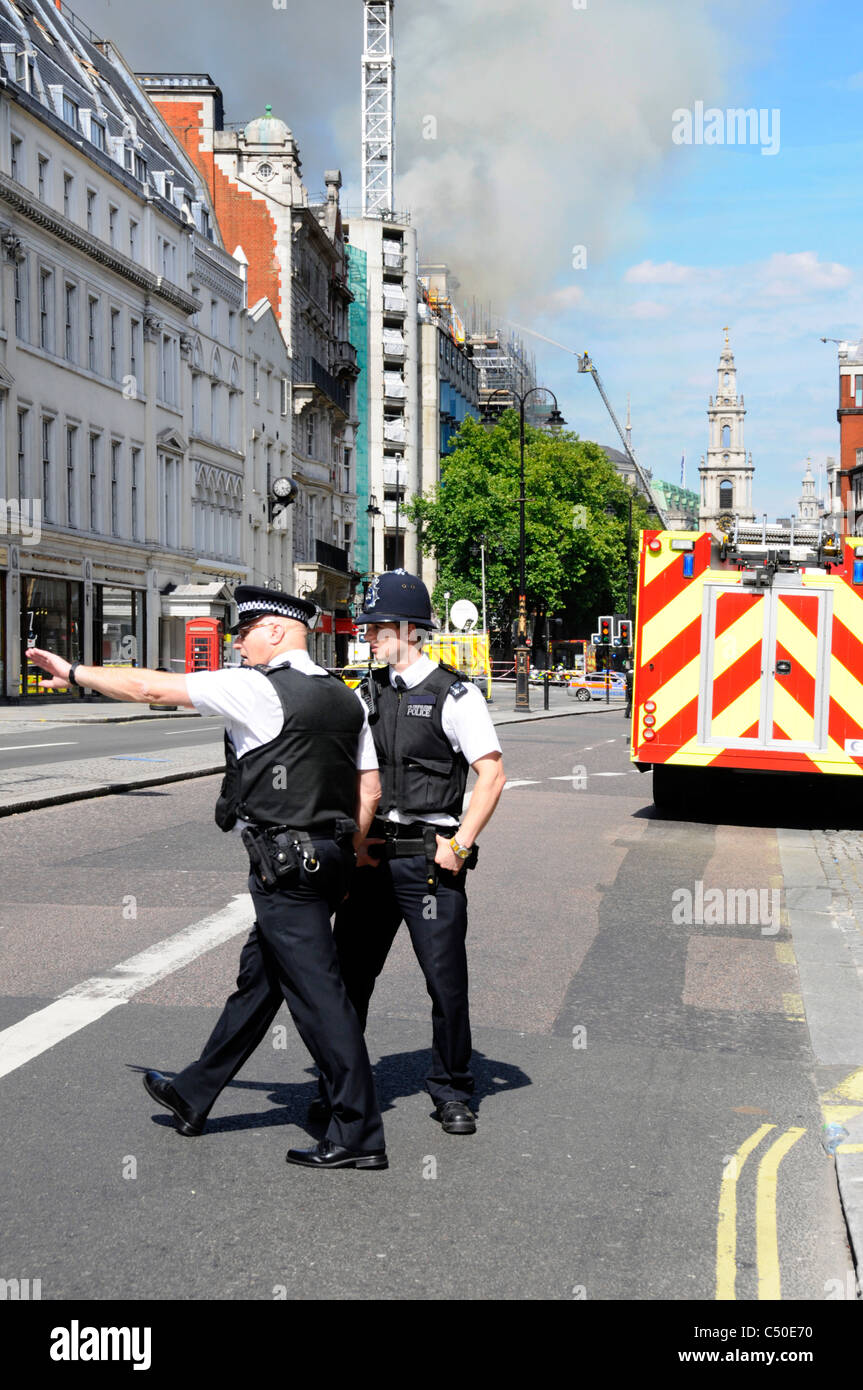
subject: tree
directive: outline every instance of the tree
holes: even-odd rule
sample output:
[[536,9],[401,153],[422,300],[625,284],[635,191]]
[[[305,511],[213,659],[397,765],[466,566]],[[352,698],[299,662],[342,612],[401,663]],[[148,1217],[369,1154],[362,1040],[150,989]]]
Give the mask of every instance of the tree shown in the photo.
[[[568,636],[589,635],[598,613],[625,611],[627,584],[627,538],[629,490],[599,447],[568,431],[557,436],[525,426],[525,562],[528,610],[538,621],[548,614],[565,612]],[[516,411],[506,411],[490,431],[469,417],[454,438],[454,451],[441,462],[441,480],[430,495],[416,498],[405,508],[417,527],[422,548],[433,553],[439,566],[434,605],[442,611],[444,591],[481,603],[481,565],[478,542],[485,536],[487,604],[495,626],[506,632],[516,615],[519,574],[519,418]],[[640,495],[633,498],[633,566],[637,555],[639,530],[658,523]]]

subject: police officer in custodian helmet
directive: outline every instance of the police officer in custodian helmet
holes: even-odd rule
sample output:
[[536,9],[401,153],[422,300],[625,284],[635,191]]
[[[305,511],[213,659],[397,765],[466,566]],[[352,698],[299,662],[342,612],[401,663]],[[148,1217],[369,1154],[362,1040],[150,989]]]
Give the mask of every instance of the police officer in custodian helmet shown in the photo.
[[173,1113],[181,1135],[200,1135],[212,1104],[266,1034],[284,997],[301,1037],[317,1065],[331,1103],[326,1134],[312,1150],[289,1150],[287,1161],[314,1168],[387,1168],[383,1129],[362,1030],[339,974],[330,923],[331,914],[346,893],[358,845],[367,831],[380,791],[375,752],[361,701],[338,680],[312,662],[306,647],[307,628],[318,612],[313,603],[276,590],[240,585],[235,593],[240,619],[234,630],[246,667],[178,675],[137,668],[118,670],[72,664],[48,652],[31,649],[27,658],[52,676],[47,688],[79,685],[122,700],[169,702],[225,719],[226,773],[215,814],[222,830],[240,830],[251,860],[250,890],[258,918],[242,952],[237,985],[199,1060],[169,1080],[156,1071],[143,1078],[150,1096]]
[[[361,686],[380,767],[382,797],[367,848],[361,851],[349,896],[336,914],[335,937],[344,985],[364,1027],[374,986],[401,922],[405,921],[432,1000],[432,1066],[426,1082],[439,1120],[448,1134],[473,1134],[476,1129],[475,1113],[468,1102],[473,1092],[466,950],[467,910],[465,870],[476,862],[476,838],[493,814],[505,782],[500,745],[481,690],[449,668],[432,662],[422,651],[423,632],[435,627],[427,588],[417,576],[398,570],[377,576],[370,585],[357,624],[364,625],[373,656],[387,666],[372,670]],[[468,810],[461,814],[469,766],[477,773]],[[322,1118],[329,1112],[325,1086],[320,1099],[312,1105],[312,1115]]]

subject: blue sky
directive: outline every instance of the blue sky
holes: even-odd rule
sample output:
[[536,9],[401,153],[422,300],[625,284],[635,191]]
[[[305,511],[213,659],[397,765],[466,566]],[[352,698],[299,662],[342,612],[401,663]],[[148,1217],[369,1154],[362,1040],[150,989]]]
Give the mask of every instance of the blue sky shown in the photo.
[[[397,204],[411,207],[425,259],[447,261],[460,278],[462,295],[493,303],[499,313],[593,356],[621,417],[631,393],[635,450],[656,475],[677,482],[684,449],[690,486],[707,442],[706,407],[727,323],[747,408],[746,445],[754,454],[756,511],[783,515],[795,509],[807,455],[815,466],[838,451],[836,349],[818,338],[863,335],[859,174],[863,152],[863,6],[842,0],[587,0],[584,9],[563,0],[396,0],[397,124]],[[231,0],[166,0],[74,0],[81,17],[118,45],[136,70],[209,71],[224,89],[228,120],[252,118],[270,100],[299,140],[305,180],[313,196],[321,192],[324,168],[342,167],[347,205],[359,202],[361,0],[292,0],[278,12],[270,0],[250,0],[240,16]],[[756,147],[674,145],[672,114],[696,104],[780,110],[780,151],[767,157]],[[566,420],[584,436],[615,444],[615,434],[589,378],[577,375],[573,357],[535,341],[539,381],[557,391]],[[587,246],[587,269],[571,267],[575,245]],[[440,127],[433,142],[420,136],[431,113]]]

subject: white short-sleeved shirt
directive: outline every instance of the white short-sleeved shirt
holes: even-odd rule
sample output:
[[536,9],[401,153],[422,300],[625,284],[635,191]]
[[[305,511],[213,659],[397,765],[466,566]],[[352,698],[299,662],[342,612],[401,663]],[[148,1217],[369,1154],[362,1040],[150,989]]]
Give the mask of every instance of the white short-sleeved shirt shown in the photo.
[[[463,682],[464,692],[458,699],[450,693],[445,697],[441,715],[443,731],[455,752],[461,752],[471,766],[481,758],[502,750],[485,699],[477,686],[470,682]],[[394,686],[397,673],[409,689],[414,688],[430,675],[438,666],[428,657],[423,655],[399,674],[391,666],[389,671],[390,683]],[[459,821],[442,813],[429,813],[422,818],[429,823],[446,827],[456,827]],[[408,823],[413,819],[391,809],[386,818],[401,823]]]
[[[196,710],[203,715],[216,715],[224,720],[226,730],[239,758],[256,748],[272,741],[282,728],[284,717],[281,701],[271,681],[258,670],[236,667],[223,670],[191,673],[186,676],[188,695]],[[359,771],[377,770],[378,762],[364,702],[360,700],[364,717],[359,739],[356,766]],[[287,664],[302,674],[312,677],[327,677],[327,672],[312,661],[307,651],[297,650],[278,655],[270,664],[271,668]]]

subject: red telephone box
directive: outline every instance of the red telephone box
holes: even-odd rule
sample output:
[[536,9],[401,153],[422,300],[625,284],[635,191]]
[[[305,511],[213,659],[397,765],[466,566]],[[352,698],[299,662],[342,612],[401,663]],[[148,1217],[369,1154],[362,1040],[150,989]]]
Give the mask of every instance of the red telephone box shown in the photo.
[[215,618],[199,618],[188,621],[186,625],[186,638],[185,669],[187,673],[221,669],[221,622]]

